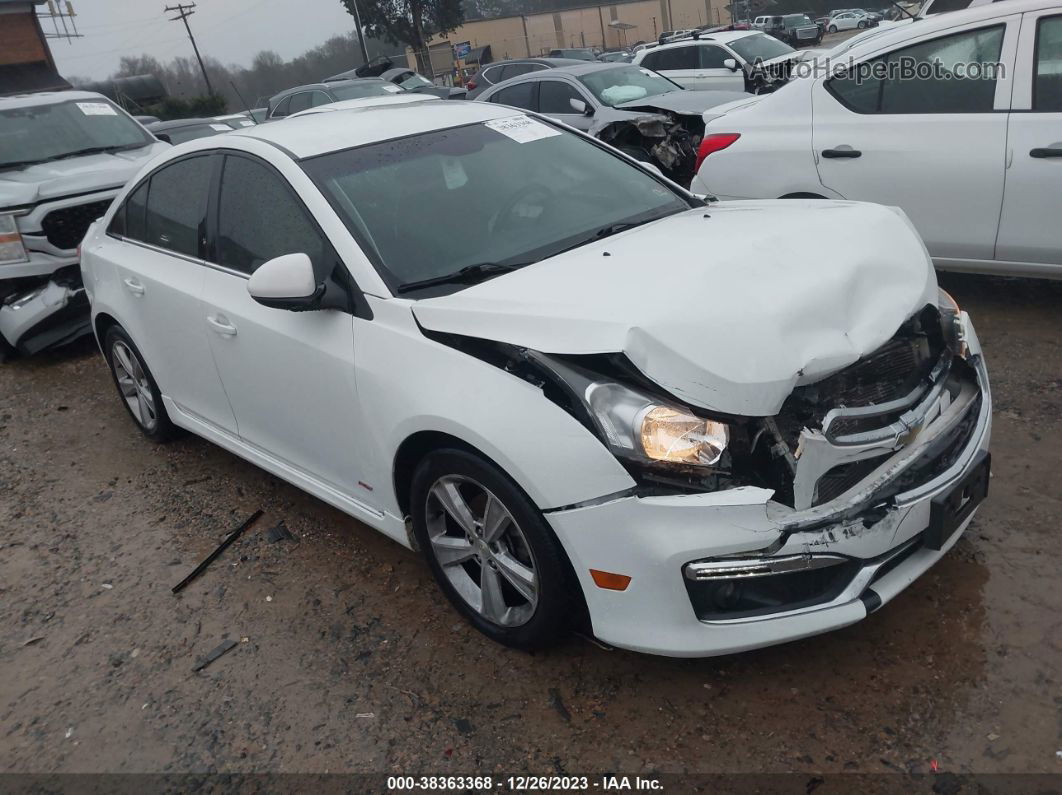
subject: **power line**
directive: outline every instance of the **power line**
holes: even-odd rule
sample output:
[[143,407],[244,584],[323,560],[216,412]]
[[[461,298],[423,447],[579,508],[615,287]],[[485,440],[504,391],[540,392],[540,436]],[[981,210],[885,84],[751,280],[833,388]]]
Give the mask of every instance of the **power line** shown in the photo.
[[166,6],[165,11],[169,13],[176,13],[179,15],[168,20],[171,21],[182,21],[184,24],[193,48],[196,57],[200,66],[204,81],[209,95],[213,95],[214,93],[201,56],[190,28],[188,21],[188,17],[195,13],[196,3],[180,4],[174,7]]

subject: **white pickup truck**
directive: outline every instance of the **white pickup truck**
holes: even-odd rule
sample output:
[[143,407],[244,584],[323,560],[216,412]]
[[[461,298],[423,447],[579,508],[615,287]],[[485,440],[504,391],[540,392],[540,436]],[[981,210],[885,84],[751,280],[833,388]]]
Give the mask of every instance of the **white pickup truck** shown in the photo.
[[146,162],[170,145],[160,142],[129,115],[101,95],[77,90],[0,97],[0,359],[14,348],[25,355],[61,345],[91,332],[88,305],[81,280],[78,247],[89,225],[106,211],[115,195]]

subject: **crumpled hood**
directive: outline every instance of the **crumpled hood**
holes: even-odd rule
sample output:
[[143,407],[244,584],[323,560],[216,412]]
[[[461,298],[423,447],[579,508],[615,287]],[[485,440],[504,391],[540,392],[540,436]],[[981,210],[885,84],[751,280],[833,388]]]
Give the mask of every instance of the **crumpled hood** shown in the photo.
[[446,296],[419,301],[412,306],[417,321],[426,329],[499,341],[553,354],[624,353],[643,374],[689,405],[749,416],[774,416],[795,386],[815,382],[880,347],[915,311],[936,300],[936,279],[927,251],[902,211],[869,204],[827,201],[754,201],[725,203],[691,211],[625,232]]
[[713,91],[676,90],[662,94],[618,104],[615,108],[633,111],[653,112],[664,110],[682,114],[694,115],[703,113],[707,109],[738,100],[747,99],[754,96],[743,92],[723,91]]
[[157,142],[135,150],[96,154],[48,162],[19,169],[0,170],[0,208],[25,205],[68,195],[121,187],[152,157],[169,148],[168,144]]

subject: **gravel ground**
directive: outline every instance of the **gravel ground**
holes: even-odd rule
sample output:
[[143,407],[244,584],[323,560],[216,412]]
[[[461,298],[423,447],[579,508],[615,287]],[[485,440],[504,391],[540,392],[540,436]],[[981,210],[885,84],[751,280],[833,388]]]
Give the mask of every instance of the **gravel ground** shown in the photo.
[[[863,772],[1062,772],[1059,671],[1062,648],[1060,450],[1054,434],[1062,432],[1062,283],[945,276],[942,280],[974,318],[987,352],[996,401],[991,494],[970,530],[946,558],[887,607],[852,628],[728,659],[674,660],[606,650],[579,638],[534,657],[494,645],[464,624],[440,597],[422,560],[377,533],[207,442],[189,436],[163,447],[145,441],[125,414],[92,344],[0,366],[0,772],[540,772]],[[178,597],[169,590],[232,529],[258,508],[265,515]],[[227,638],[237,645],[198,673],[192,666]],[[293,538],[269,541],[268,531],[282,521]]]

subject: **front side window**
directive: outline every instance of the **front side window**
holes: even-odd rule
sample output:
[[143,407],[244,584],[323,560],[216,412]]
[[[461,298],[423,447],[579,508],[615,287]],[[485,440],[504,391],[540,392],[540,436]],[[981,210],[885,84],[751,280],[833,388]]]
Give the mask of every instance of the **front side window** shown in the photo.
[[333,264],[326,261],[327,245],[299,202],[282,178],[265,165],[245,157],[227,156],[224,163],[219,198],[215,257],[218,264],[246,274],[252,273],[265,261],[290,253],[306,253],[313,262],[317,273],[327,273]]
[[491,102],[533,111],[535,82],[525,82],[513,86],[501,89],[490,98]]
[[726,51],[719,47],[712,45],[703,45],[699,47],[700,53],[700,64],[701,68],[725,68],[723,61],[730,57]]
[[858,65],[844,75],[839,75],[826,81],[827,90],[851,110],[862,113],[906,114],[961,113],[992,112],[1005,25],[998,25],[948,36],[902,49]]
[[1062,112],[1062,16],[1054,16],[1040,19],[1037,28],[1036,57],[1033,109],[1042,112]]
[[571,106],[571,99],[587,102],[575,88],[566,82],[555,80],[544,80],[540,82],[539,111],[544,114],[570,114],[578,112]]
[[[418,290],[410,284],[452,275],[463,268],[490,263],[504,267],[521,267],[598,238],[619,225],[641,223],[690,209],[689,201],[622,157],[580,136],[530,117],[516,116],[364,146],[311,158],[301,163],[386,280],[399,292]],[[437,289],[453,291],[461,284]]]
[[[683,89],[667,78],[648,69],[631,65],[592,72],[579,78],[580,82],[588,88],[601,103],[611,107],[624,103]],[[686,48],[696,56],[696,48]]]
[[130,239],[145,242],[147,241],[146,216],[147,199],[150,180],[146,180],[128,197],[124,209],[124,235]]
[[103,97],[92,99],[28,105],[0,111],[0,169],[12,168],[70,158],[75,156],[138,149],[156,141],[145,129]]
[[160,169],[151,176],[145,215],[145,235],[142,241],[188,256],[201,257],[200,241],[205,231],[205,220],[213,163],[213,157],[206,155],[181,160]]

